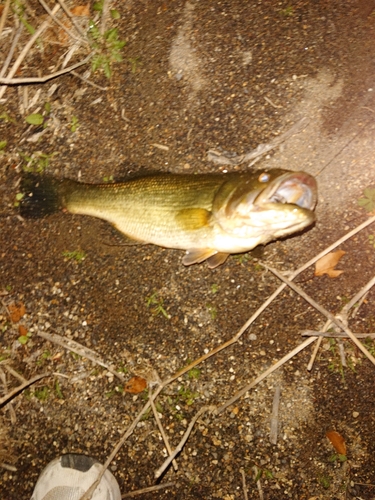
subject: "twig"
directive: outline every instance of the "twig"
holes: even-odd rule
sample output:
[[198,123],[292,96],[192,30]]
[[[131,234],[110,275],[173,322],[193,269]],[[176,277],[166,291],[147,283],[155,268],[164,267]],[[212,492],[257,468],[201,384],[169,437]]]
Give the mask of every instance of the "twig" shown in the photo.
[[243,469],[240,469],[240,472],[242,477],[242,481],[244,496],[244,500],[248,500],[247,488],[246,481],[245,473]]
[[280,400],[281,390],[281,385],[280,383],[276,385],[273,403],[272,412],[270,424],[270,441],[273,445],[277,443],[278,428],[278,416]]
[[208,160],[220,165],[230,165],[235,166],[254,159],[267,153],[275,148],[294,134],[299,132],[303,125],[308,123],[307,119],[304,117],[297,122],[288,130],[282,134],[274,138],[270,143],[258,145],[254,150],[242,155],[237,155],[229,153],[219,153],[213,150],[209,150],[207,154]]
[[64,11],[71,21],[73,25],[79,34],[84,40],[86,36],[84,32],[80,27],[79,25],[74,18],[74,17],[67,6],[63,0],[57,0],[60,5]]
[[[168,438],[161,423],[158,413],[153,400],[152,397],[152,390],[150,385],[149,390],[149,394],[150,404],[157,424],[160,432],[164,441],[167,451],[170,457],[172,454],[172,450],[170,446]],[[176,472],[178,469],[178,465],[176,461],[177,460],[173,460],[172,463],[175,470]]]
[[264,264],[261,264],[266,268],[270,270],[276,276],[287,284],[291,288],[308,302],[316,309],[324,315],[341,329],[345,331],[354,343],[368,358],[375,366],[375,358],[371,354],[359,340],[353,334],[349,328],[345,325],[331,313],[313,299],[308,295],[298,286],[293,282],[290,281],[275,269],[272,268]]
[[[264,498],[263,490],[262,487],[260,479],[260,477],[259,477],[256,482],[258,490],[260,500],[263,500]],[[258,475],[258,467],[255,465],[253,468],[255,475],[255,479]]]
[[166,483],[148,487],[130,492],[126,493],[127,494],[122,495],[122,498],[127,498],[137,496],[142,494],[160,490],[162,489],[169,488],[175,486],[176,483],[172,482],[168,482],[170,483]]
[[264,99],[273,107],[277,109],[283,108],[283,106],[279,105],[277,105],[271,101],[272,100],[265,96],[264,95]]
[[[349,337],[344,331],[336,332],[317,331],[311,330],[303,330],[305,331],[301,332],[301,336],[315,336],[323,338],[349,338]],[[364,338],[375,338],[375,333],[354,333],[353,331],[353,335],[355,335],[357,339]]]
[[19,39],[23,29],[23,24],[21,23],[18,28],[14,37],[10,48],[8,52],[7,57],[0,72],[0,78],[3,77],[7,70],[12,59]]
[[107,91],[108,89],[108,87],[103,87],[95,83],[90,81],[89,79],[82,76],[78,73],[74,71],[71,71],[72,74],[89,85],[90,85],[93,87],[103,91]]
[[177,446],[174,451],[164,462],[160,468],[155,471],[154,477],[159,478],[163,473],[169,465],[174,458],[180,453],[190,434],[196,422],[201,415],[206,412],[215,410],[213,406],[204,406],[198,411],[191,421],[180,442]]
[[101,17],[100,30],[100,34],[103,35],[104,35],[106,26],[106,22],[109,14],[109,7],[110,1],[108,0],[104,0],[102,6]]
[[3,12],[0,21],[0,38],[2,33],[6,20],[8,15],[10,3],[10,0],[7,0],[4,6]]
[[88,43],[87,39],[80,37],[77,36],[68,29],[52,12],[48,6],[44,1],[45,0],[39,0],[39,2],[43,7],[56,24],[62,29],[72,38],[79,42],[88,44]]
[[113,368],[100,358],[96,352],[88,348],[73,340],[65,338],[57,334],[38,331],[38,336],[39,336],[68,350],[74,352],[79,355],[86,358],[103,367],[115,376],[121,380],[121,382],[125,382],[124,376]]
[[0,464],[0,468],[1,467],[7,470],[12,472],[16,472],[17,470],[18,469],[14,466],[6,463],[1,462]]
[[307,366],[307,370],[310,371],[311,371],[316,358],[318,352],[322,341],[323,337],[318,337],[318,338],[315,335],[315,339],[317,338],[317,341],[314,348],[313,352],[310,358],[309,362]]
[[375,276],[353,297],[344,307],[343,307],[339,315],[340,318],[345,322],[346,318],[345,317],[348,313],[351,308],[370,290],[375,283]]
[[7,362],[9,360],[4,360],[0,362],[0,365],[5,368],[8,372],[16,378],[22,383],[26,382],[26,379],[10,366]]
[[34,377],[19,386],[14,389],[9,393],[0,399],[0,407],[2,406],[12,399],[19,393],[23,391],[24,389],[38,381],[43,378],[52,375],[50,374],[52,373],[48,372],[47,373],[41,374]]
[[[23,60],[34,43],[38,38],[48,27],[50,25],[51,19],[47,19],[49,20],[44,21],[39,28],[30,39],[21,52],[12,67],[8,75],[8,78],[13,78],[13,77],[17,71]],[[3,86],[0,90],[0,99],[2,98],[8,86]],[[53,15],[60,9],[59,5],[55,5],[52,11]]]
[[[8,404],[8,408],[10,416],[11,422],[13,425],[15,424],[17,419],[16,416],[16,415],[12,402],[9,402]],[[0,366],[0,377],[2,381],[4,388],[4,392],[8,392],[8,388],[6,376],[4,372]]]
[[90,53],[86,58],[79,62],[69,67],[50,74],[43,77],[34,77],[14,78],[8,77],[0,78],[0,83],[8,85],[16,85],[28,83],[44,83],[47,81],[67,73],[71,72],[75,69],[82,66],[88,62],[92,57],[94,53]]
[[274,364],[254,380],[239,391],[231,398],[216,410],[214,414],[221,414],[225,409],[231,405],[249,390],[259,383],[264,379],[270,374],[272,373],[306,347],[316,340],[314,337],[310,337],[282,358],[275,364]]

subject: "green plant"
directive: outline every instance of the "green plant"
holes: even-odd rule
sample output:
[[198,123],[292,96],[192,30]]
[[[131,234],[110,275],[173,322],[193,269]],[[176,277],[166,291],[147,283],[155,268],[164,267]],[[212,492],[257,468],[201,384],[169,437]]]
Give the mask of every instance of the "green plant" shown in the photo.
[[368,238],[369,243],[374,249],[375,247],[375,235],[369,235]]
[[201,370],[199,368],[195,367],[188,371],[188,377],[191,379],[199,379],[201,372]]
[[210,315],[213,320],[216,319],[217,315],[217,311],[216,307],[210,304],[207,304],[206,307]]
[[111,176],[104,176],[103,178],[103,182],[106,183],[110,183],[114,181],[113,175],[109,175]]
[[290,17],[294,15],[294,10],[292,6],[287,6],[287,7],[281,10],[280,13],[282,16],[286,17]]
[[31,156],[21,152],[18,153],[26,163],[22,168],[24,172],[33,173],[42,173],[49,165],[51,159],[59,153],[54,152],[50,154],[43,153],[39,151],[31,154]]
[[23,199],[24,195],[24,193],[17,193],[15,197],[14,207],[18,207],[20,205],[20,201]]
[[328,460],[330,461],[328,462],[334,463],[338,462],[342,463],[347,461],[347,459],[346,455],[340,454],[334,454],[330,456]]
[[58,399],[64,399],[63,393],[62,393],[60,384],[58,380],[56,380],[55,387],[55,389]]
[[244,253],[242,254],[238,254],[234,255],[234,259],[240,264],[244,264],[251,260],[251,257],[249,253]]
[[0,141],[0,152],[4,151],[6,147],[7,143],[7,142],[5,139],[4,141]]
[[18,337],[19,344],[26,345],[30,339],[32,335],[31,332],[27,332],[27,334],[26,335],[22,335]]
[[71,132],[75,132],[78,129],[79,125],[78,119],[77,117],[73,115],[72,118],[71,122],[70,127]]
[[34,392],[34,396],[41,401],[46,401],[49,395],[49,389],[47,386],[43,386],[43,387],[37,389],[36,388]]
[[366,211],[371,212],[375,209],[375,188],[373,188],[367,187],[369,188],[365,188],[363,192],[364,196],[360,198],[357,200],[357,204],[365,209]]
[[219,290],[219,285],[215,283],[211,285],[211,293],[216,294]]
[[147,307],[149,307],[153,306],[151,309],[152,314],[156,316],[160,314],[162,314],[165,318],[170,319],[171,317],[167,312],[164,307],[164,302],[163,298],[158,296],[158,292],[156,290],[151,296],[147,297],[146,296],[146,301]]
[[[121,52],[126,43],[126,42],[119,39],[118,28],[111,28],[102,34],[94,21],[90,20],[88,36],[94,53],[92,60],[92,67],[93,71],[102,70],[107,78],[110,78],[112,74],[111,65],[116,62],[121,62],[123,59]],[[94,10],[102,11],[102,2],[94,3]]]
[[75,260],[75,261],[80,263],[81,262],[86,258],[86,253],[82,250],[76,250],[72,251],[65,251],[61,254],[69,260]]
[[199,398],[199,394],[200,393],[191,391],[188,387],[182,386],[178,389],[178,393],[177,402],[182,402],[187,405],[190,406],[194,403],[194,401],[198,396]]
[[21,2],[17,0],[14,0],[12,4],[12,9],[13,11],[17,16],[28,32],[32,35],[34,34],[36,30],[35,29],[27,20],[25,16],[25,9],[26,11],[25,5]]
[[318,478],[319,485],[320,484],[324,489],[328,489],[330,487],[331,483],[331,478],[327,475],[323,475]]
[[136,58],[128,58],[129,63],[130,61],[131,67],[131,71],[133,74],[136,73],[138,65],[140,64],[140,58],[138,57],[134,57]]

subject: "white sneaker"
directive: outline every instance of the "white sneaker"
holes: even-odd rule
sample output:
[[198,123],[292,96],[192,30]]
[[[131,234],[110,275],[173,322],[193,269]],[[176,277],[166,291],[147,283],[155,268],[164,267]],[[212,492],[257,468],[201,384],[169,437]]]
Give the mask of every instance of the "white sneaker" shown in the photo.
[[[34,490],[31,500],[79,500],[80,498],[95,481],[102,466],[99,462],[92,458],[84,455],[76,454],[68,454],[55,459],[47,465],[40,475]],[[92,500],[121,500],[121,494],[118,483],[112,474],[107,468],[98,486],[92,496]]]

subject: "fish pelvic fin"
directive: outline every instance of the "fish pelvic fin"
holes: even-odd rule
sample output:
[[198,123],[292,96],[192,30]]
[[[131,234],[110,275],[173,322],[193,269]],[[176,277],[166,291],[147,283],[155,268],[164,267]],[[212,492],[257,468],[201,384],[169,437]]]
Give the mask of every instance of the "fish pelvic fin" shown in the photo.
[[20,215],[26,218],[38,218],[46,216],[56,212],[63,207],[61,192],[61,186],[62,182],[56,179],[46,176],[31,174],[25,174],[22,179],[20,185],[22,194],[24,195],[20,203]]
[[217,267],[225,262],[229,254],[221,252],[211,249],[189,249],[186,253],[182,260],[183,264],[187,266],[200,263],[206,260],[210,269]]

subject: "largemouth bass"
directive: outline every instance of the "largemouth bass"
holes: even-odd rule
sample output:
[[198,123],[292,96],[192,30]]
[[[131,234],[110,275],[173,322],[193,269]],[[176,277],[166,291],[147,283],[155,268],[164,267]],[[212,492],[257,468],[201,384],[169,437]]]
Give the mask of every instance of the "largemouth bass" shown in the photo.
[[61,209],[70,213],[88,215],[104,219],[130,238],[145,243],[151,243],[162,247],[187,250],[182,262],[185,266],[206,261],[211,269],[223,263],[230,254],[246,252],[261,244],[297,232],[310,225],[315,220],[314,209],[317,199],[317,187],[315,179],[305,172],[293,172],[275,169],[267,172],[186,175],[172,174],[157,174],[132,179],[125,182],[108,184],[86,184],[67,179],[60,180],[45,176],[33,176],[24,178],[22,186],[24,197],[21,203],[21,216],[43,216]]

